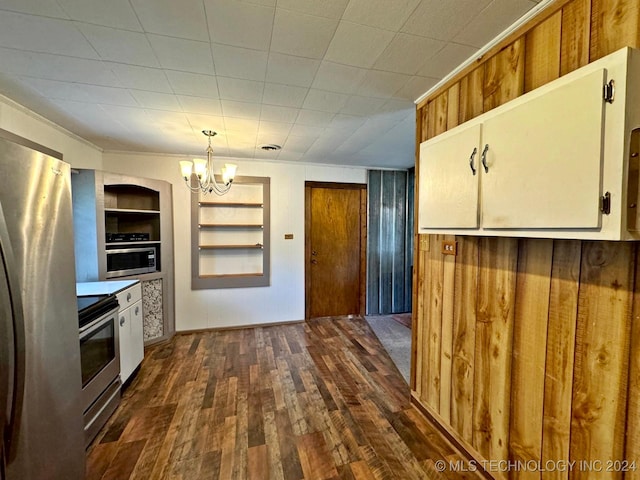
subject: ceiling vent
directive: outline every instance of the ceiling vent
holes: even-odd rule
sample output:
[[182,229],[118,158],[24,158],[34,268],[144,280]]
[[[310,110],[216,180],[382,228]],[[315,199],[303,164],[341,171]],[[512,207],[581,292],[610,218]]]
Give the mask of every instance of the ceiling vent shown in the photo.
[[280,145],[272,144],[267,144],[259,146],[261,149],[267,151],[276,151],[281,149],[282,148]]

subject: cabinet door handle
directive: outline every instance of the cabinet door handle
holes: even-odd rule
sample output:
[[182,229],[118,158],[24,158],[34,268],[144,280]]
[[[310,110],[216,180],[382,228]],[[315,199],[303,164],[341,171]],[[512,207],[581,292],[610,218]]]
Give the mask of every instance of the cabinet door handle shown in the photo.
[[123,318],[122,316],[120,319],[120,326],[124,326],[125,320],[124,316]]
[[489,169],[489,168],[486,161],[487,159],[487,153],[490,145],[486,144],[482,152],[481,157],[481,161],[485,171],[485,173],[488,173]]
[[135,315],[137,316],[139,313],[139,308],[137,305],[135,308]]
[[475,176],[477,171],[474,164],[475,155],[477,154],[477,147],[474,147],[474,148],[469,160],[469,165],[473,175]]

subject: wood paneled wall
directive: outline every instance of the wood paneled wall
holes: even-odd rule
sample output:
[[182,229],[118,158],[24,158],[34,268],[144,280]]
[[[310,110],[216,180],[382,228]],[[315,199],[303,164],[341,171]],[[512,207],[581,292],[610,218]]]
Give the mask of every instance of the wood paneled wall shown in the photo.
[[[412,382],[413,398],[474,455],[487,460],[592,462],[590,467],[616,460],[636,461],[637,471],[597,471],[577,462],[571,472],[492,472],[496,478],[593,479],[640,479],[640,281],[637,243],[475,237],[457,236],[458,256],[442,256],[440,247],[445,235],[420,235],[416,237],[414,289],[414,332]],[[417,106],[417,144],[622,47],[640,47],[640,0],[559,0]]]

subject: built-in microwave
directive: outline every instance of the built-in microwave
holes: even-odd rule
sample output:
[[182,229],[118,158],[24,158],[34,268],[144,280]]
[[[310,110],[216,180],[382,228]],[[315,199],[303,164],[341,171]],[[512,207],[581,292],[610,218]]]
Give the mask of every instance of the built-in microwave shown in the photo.
[[156,254],[156,249],[153,245],[148,247],[122,248],[106,250],[106,258],[107,262],[106,275],[107,278],[119,277],[153,272],[157,271]]

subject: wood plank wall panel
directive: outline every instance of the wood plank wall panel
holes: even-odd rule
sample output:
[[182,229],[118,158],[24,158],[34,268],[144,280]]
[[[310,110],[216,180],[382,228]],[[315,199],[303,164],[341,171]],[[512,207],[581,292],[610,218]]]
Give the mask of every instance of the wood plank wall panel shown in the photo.
[[425,311],[426,317],[423,322],[423,345],[425,349],[422,373],[422,397],[438,412],[440,411],[440,371],[441,359],[440,355],[441,345],[442,311],[442,299],[443,279],[444,275],[442,258],[438,246],[442,240],[442,235],[432,235],[430,239],[430,249],[425,259],[426,261],[422,271],[427,272],[425,299]]
[[460,83],[457,83],[448,89],[447,93],[448,97],[447,102],[447,130],[456,127],[460,122],[459,118],[460,104]]
[[[448,255],[443,257],[443,292],[442,299],[443,303],[442,312],[441,342],[440,361],[440,416],[448,423],[450,423],[451,417],[451,398],[453,339],[454,315],[454,308],[456,299],[454,287],[455,285],[455,256]],[[455,236],[451,235],[444,235],[443,241],[455,242]]]
[[451,427],[471,446],[473,438],[473,413],[476,329],[476,312],[478,285],[479,250],[477,237],[457,237],[458,245],[458,256],[456,257],[454,287],[456,293],[454,307],[453,333],[452,372],[451,388],[452,392],[451,419]]
[[[625,458],[629,460],[636,460],[636,466],[638,466],[638,459],[640,459],[640,355],[637,353],[640,352],[640,263],[636,261],[636,278],[633,301],[631,338],[630,342],[629,389],[627,416],[627,429],[626,433],[627,437],[625,449]],[[640,467],[625,474],[625,480],[636,480],[640,479]]]
[[[555,240],[553,248],[553,260],[548,310],[547,349],[544,371],[545,371],[542,450],[542,461],[556,461],[560,459],[569,459],[569,441],[570,437],[575,339],[578,305],[578,293],[582,242],[575,240]],[[543,480],[565,480],[569,477],[568,472],[556,471],[543,472]]]
[[429,235],[416,235],[417,239],[415,248],[416,252],[414,263],[414,279],[413,286],[414,294],[412,318],[412,347],[411,370],[411,390],[419,393],[420,398],[424,398],[423,393],[424,392],[422,380],[424,376],[424,367],[426,356],[424,331],[427,324],[425,306],[426,291],[428,284],[425,266],[427,252],[423,249],[424,239],[428,241]]
[[474,383],[473,440],[473,447],[488,459],[508,459],[508,445],[510,406],[511,351],[514,317],[518,240],[510,238],[492,238],[482,237],[479,241],[479,255],[477,311]]
[[431,114],[429,118],[430,122],[433,118],[433,122],[427,129],[430,138],[444,132],[448,129],[447,123],[448,109],[448,103],[449,97],[448,92],[444,92],[444,93],[435,98],[432,103],[432,108],[429,110]]
[[638,47],[640,43],[640,0],[592,0],[591,15],[592,13],[590,52],[590,61],[596,60],[625,46]]
[[[513,345],[513,359],[511,383],[511,420],[509,438],[510,459],[516,461],[540,461],[542,457],[543,413],[545,374],[545,363],[547,347],[547,335],[553,247],[553,241],[548,239],[521,239],[519,243]],[[515,471],[513,478],[535,478],[535,472],[521,472]]]
[[[620,243],[473,237],[457,236],[458,256],[445,258],[439,251],[443,235],[416,235],[415,284],[417,288],[414,315],[414,371],[417,375],[415,395],[429,410],[437,413],[443,427],[482,459],[598,460],[625,459],[640,460],[640,339],[640,284],[636,244]],[[640,0],[558,0],[526,29],[494,49],[465,74],[422,103],[417,110],[417,144],[624,46],[640,47]],[[620,472],[555,471],[535,472],[530,478],[555,479],[623,478]],[[640,471],[626,473],[625,479],[640,479]],[[525,478],[514,470],[503,478]]]
[[589,54],[591,23],[591,0],[575,0],[563,8],[561,14],[562,18],[561,35],[560,72],[563,75],[585,65],[589,62]]
[[558,77],[560,73],[560,61],[561,27],[562,12],[559,11],[525,35],[525,48],[526,54],[525,58],[524,91],[528,92]]
[[[413,222],[414,228],[414,242],[412,288],[412,330],[410,387],[412,391],[421,392],[423,349],[422,325],[418,321],[424,310],[424,299],[425,277],[419,273],[424,271],[424,258],[425,254],[422,247],[423,243],[421,238],[428,240],[429,235],[419,235],[416,227],[418,209],[414,208]],[[416,111],[416,147],[415,152],[416,156],[415,177],[414,204],[418,205],[420,201],[417,181],[419,177],[420,165],[419,151],[420,143],[426,140],[426,129],[428,108],[426,105]]]
[[520,38],[493,57],[486,62],[485,69],[483,92],[483,108],[485,112],[501,105],[519,96],[523,93],[524,81],[524,54],[525,44],[524,40]]
[[[627,393],[629,341],[635,272],[636,250],[635,244],[630,242],[585,242],[583,248],[578,305],[578,318],[576,338],[570,455],[570,459],[590,461],[622,460],[624,455],[626,400]],[[585,472],[580,478],[595,479],[622,479],[621,471],[606,472]]]
[[484,64],[482,64],[460,80],[459,107],[458,122],[462,123],[472,119],[484,112],[483,92],[484,80],[484,73],[485,69]]

